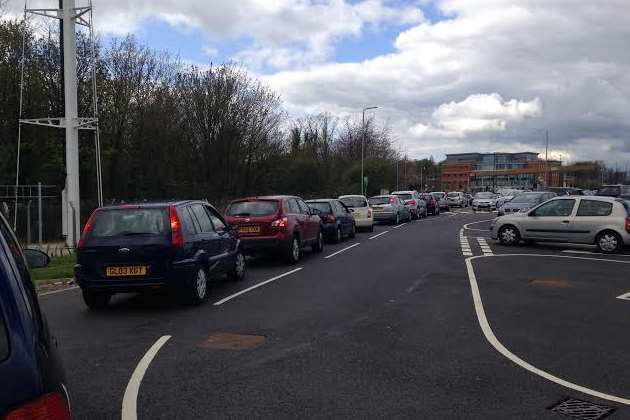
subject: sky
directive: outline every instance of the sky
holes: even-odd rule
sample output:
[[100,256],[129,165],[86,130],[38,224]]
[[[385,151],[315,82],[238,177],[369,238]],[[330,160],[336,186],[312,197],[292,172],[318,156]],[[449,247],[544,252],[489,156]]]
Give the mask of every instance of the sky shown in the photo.
[[[446,153],[545,151],[545,132],[549,133],[551,157],[571,162],[597,159],[624,168],[630,161],[630,9],[627,0],[600,0],[592,3],[579,0],[130,0],[93,0],[97,32],[105,41],[131,32],[153,48],[177,54],[184,62],[202,66],[229,61],[238,61],[282,96],[288,113],[297,116],[311,112],[328,112],[343,117],[360,118],[362,107],[379,106],[371,115],[390,126],[399,148],[411,157],[443,159]],[[28,7],[55,7],[56,0],[28,0]],[[23,2],[9,0],[8,13],[19,13]]]

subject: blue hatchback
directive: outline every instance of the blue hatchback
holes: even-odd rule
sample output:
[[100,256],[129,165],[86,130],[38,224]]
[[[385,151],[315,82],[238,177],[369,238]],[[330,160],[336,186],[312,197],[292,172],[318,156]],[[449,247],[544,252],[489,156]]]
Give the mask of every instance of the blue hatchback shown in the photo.
[[42,267],[47,265],[49,260],[47,255],[35,250],[23,250],[1,213],[0,216],[0,419],[7,420],[27,419],[56,420],[70,419],[69,401],[63,372],[57,352],[55,339],[51,336],[44,317],[41,313],[35,289],[32,283],[28,267]]

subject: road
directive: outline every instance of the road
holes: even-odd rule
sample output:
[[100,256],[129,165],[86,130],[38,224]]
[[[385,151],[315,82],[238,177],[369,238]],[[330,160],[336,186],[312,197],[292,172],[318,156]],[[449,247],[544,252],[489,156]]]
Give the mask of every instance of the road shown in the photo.
[[180,306],[168,294],[115,296],[108,311],[88,312],[77,289],[41,297],[42,307],[58,339],[67,371],[75,418],[81,419],[144,419],[327,418],[476,419],[567,419],[549,408],[570,397],[604,406],[611,419],[630,418],[630,371],[628,326],[630,301],[618,297],[630,292],[630,255],[601,256],[588,247],[561,245],[538,245],[506,248],[490,240],[487,229],[491,213],[472,214],[466,209],[398,226],[377,226],[374,233],[359,233],[355,239],[327,246],[323,254],[305,253],[301,263],[292,268],[269,259],[251,261],[247,279],[239,283],[220,281],[213,285],[206,303],[197,307]]

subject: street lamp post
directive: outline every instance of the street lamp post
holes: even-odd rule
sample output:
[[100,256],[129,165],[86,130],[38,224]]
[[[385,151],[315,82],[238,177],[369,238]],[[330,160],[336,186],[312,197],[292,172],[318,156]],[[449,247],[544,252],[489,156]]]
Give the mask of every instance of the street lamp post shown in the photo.
[[365,195],[364,182],[364,155],[365,133],[365,112],[368,110],[375,109],[379,108],[376,105],[371,107],[367,107],[363,108],[362,113],[362,132],[361,155],[361,195]]

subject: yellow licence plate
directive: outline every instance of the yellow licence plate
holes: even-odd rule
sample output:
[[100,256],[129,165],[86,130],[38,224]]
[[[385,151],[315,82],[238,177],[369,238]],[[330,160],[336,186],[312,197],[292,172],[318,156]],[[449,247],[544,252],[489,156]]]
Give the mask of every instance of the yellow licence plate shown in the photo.
[[139,276],[145,276],[147,273],[147,266],[123,266],[119,267],[106,267],[106,277],[116,277]]
[[260,233],[260,229],[261,230],[259,226],[242,226],[240,227],[239,228],[239,233]]

